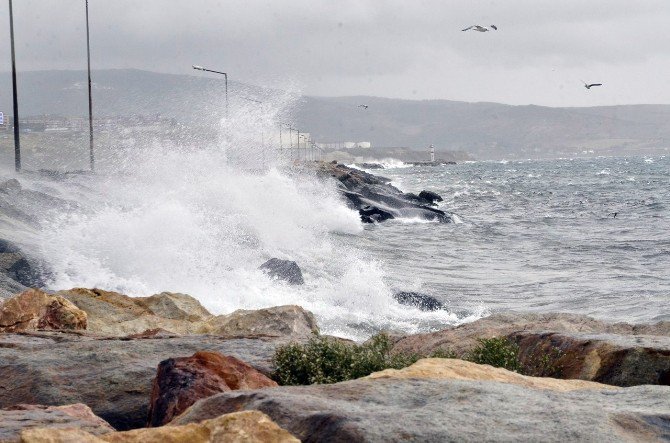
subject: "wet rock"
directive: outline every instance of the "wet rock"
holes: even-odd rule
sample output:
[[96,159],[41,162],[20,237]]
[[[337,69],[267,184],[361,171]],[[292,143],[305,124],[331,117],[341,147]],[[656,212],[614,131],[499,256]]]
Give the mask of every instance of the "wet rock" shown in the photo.
[[438,194],[434,192],[425,190],[424,190],[419,193],[418,197],[424,200],[429,202],[429,204],[436,204],[436,202],[440,202],[443,201],[442,197]]
[[430,333],[412,335],[399,340],[394,347],[394,352],[404,352],[428,355],[439,349],[455,351],[460,356],[478,345],[477,338],[489,338],[506,336],[519,331],[535,332],[594,333],[602,333],[628,335],[657,335],[670,336],[670,322],[661,322],[654,325],[632,325],[624,323],[609,323],[597,320],[584,315],[561,313],[529,313],[508,312],[497,314],[472,322]]
[[30,287],[42,287],[48,274],[44,265],[38,261],[25,255],[18,246],[11,242],[6,240],[0,239],[0,275],[7,282],[0,285],[0,295],[11,296]]
[[278,258],[271,258],[258,268],[271,277],[284,281],[292,285],[300,285],[304,284],[303,276],[300,268],[295,261],[276,259]]
[[12,178],[4,181],[0,184],[0,192],[8,194],[11,193],[15,193],[21,191],[22,187],[20,183],[17,179]]
[[201,332],[217,335],[227,336],[244,335],[261,335],[295,337],[309,337],[318,332],[318,327],[313,314],[296,305],[289,305],[256,310],[237,310],[230,314],[214,317],[207,322]]
[[198,423],[179,426],[165,426],[158,428],[139,429],[134,431],[118,432],[96,436],[77,429],[49,431],[48,429],[31,429],[22,433],[22,443],[101,443],[105,442],[114,443],[160,443],[177,442],[200,443],[244,443],[257,442],[280,443],[300,443],[289,432],[281,428],[263,413],[256,411],[245,411],[228,414]]
[[82,330],[87,328],[87,318],[86,313],[64,298],[59,296],[50,295],[37,289],[29,289],[5,301],[0,306],[0,332],[10,332],[42,329],[61,330]]
[[146,426],[152,385],[159,362],[175,356],[193,354],[199,351],[211,351],[238,358],[263,373],[269,376],[273,370],[271,361],[275,348],[288,342],[288,338],[280,337],[227,338],[208,335],[178,336],[165,336],[161,334],[150,334],[144,338],[121,337],[117,338],[101,337],[86,333],[38,332],[40,333],[0,334],[0,408],[22,403],[53,405],[76,403],[86,403],[95,413],[116,428],[122,430]]
[[[334,178],[339,185],[340,192],[345,198],[350,207],[358,211],[364,221],[369,222],[378,217],[380,221],[392,218],[417,218],[447,223],[451,221],[451,217],[445,212],[429,206],[426,200],[416,200],[420,197],[405,194],[395,187],[389,184],[390,180],[387,178],[376,176],[354,168],[350,168],[343,165],[330,163],[317,163],[317,174],[325,178]],[[377,211],[383,211],[383,215],[365,214],[371,210]]]
[[222,392],[241,389],[254,389],[278,386],[275,382],[241,360],[213,352],[200,351],[189,357],[173,358],[162,361],[158,366],[157,374],[153,384],[149,413],[148,425],[153,427],[164,425],[180,414],[198,400]]
[[393,294],[393,298],[400,304],[416,307],[424,311],[434,311],[443,309],[443,304],[433,297],[432,296],[415,292],[398,292]]
[[360,216],[363,223],[372,223],[381,222],[387,220],[395,218],[391,213],[378,208],[374,206],[367,205],[360,208],[359,211]]
[[21,433],[33,428],[41,428],[44,433],[53,433],[56,429],[71,428],[78,428],[92,435],[98,435],[114,431],[109,424],[94,414],[89,407],[83,404],[73,404],[61,406],[51,406],[19,404],[10,408],[0,409],[0,442],[5,443],[21,442]]
[[356,163],[355,166],[362,169],[370,169],[368,170],[377,169],[385,169],[383,165],[378,163],[365,162],[363,163]]
[[574,388],[575,381],[544,381],[515,383],[516,374],[503,375],[504,381],[495,381],[501,370],[483,366],[474,380],[443,378],[430,371],[407,376],[369,378],[334,384],[275,388],[252,391],[234,391],[218,394],[198,402],[174,420],[173,424],[193,423],[233,411],[256,410],[263,412],[302,441],[364,441],[368,442],[417,441],[600,441],[604,439],[636,441],[660,440],[668,437],[667,418],[670,413],[670,387],[648,386],[621,389],[599,388],[590,383],[588,389],[562,389],[563,383]]
[[510,334],[510,338],[520,346],[520,362],[529,363],[539,355],[544,356],[545,360],[544,364],[556,368],[561,378],[572,379],[591,380],[617,386],[630,386],[650,384],[670,385],[670,336],[571,333],[518,332]]
[[150,329],[160,329],[174,333],[182,334],[195,333],[201,329],[203,321],[212,317],[210,313],[194,298],[184,294],[163,293],[148,297],[130,297],[124,294],[96,289],[76,288],[56,293],[69,300],[88,314],[88,330],[95,333],[112,336],[120,336],[132,334],[137,334]]

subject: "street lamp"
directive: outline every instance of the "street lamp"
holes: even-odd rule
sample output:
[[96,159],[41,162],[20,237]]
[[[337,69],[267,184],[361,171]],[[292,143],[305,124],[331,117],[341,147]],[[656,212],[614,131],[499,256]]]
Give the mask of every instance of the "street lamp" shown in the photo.
[[14,140],[15,148],[15,168],[18,173],[21,169],[20,134],[19,129],[19,119],[18,106],[16,74],[15,53],[14,38],[13,15],[12,0],[9,0],[10,37],[11,45],[11,55],[12,73],[13,107]]
[[89,23],[89,15],[88,0],[85,1],[86,18],[86,28],[87,50],[87,60],[88,82],[88,100],[89,122],[89,147],[90,167],[91,171],[94,171],[95,162],[94,153],[93,125],[92,104],[92,96],[91,89],[92,91],[91,73],[90,50]]
[[201,66],[196,65],[192,65],[192,68],[196,70],[204,71],[224,75],[225,81],[225,87],[226,109],[226,118],[228,118],[229,111],[228,90],[228,74],[225,72],[218,71],[205,68]]

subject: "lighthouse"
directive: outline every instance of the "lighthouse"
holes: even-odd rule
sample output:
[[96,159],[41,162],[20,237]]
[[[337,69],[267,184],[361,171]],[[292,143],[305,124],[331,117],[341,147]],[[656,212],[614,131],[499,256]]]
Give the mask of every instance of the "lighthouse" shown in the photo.
[[435,152],[434,145],[431,144],[430,147],[430,158],[432,163],[436,162],[435,161]]

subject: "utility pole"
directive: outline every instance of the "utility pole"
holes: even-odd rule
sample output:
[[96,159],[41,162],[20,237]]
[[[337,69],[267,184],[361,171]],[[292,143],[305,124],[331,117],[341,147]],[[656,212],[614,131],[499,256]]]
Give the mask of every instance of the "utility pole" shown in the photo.
[[14,33],[12,0],[9,0],[10,37],[11,51],[12,76],[13,104],[14,143],[15,145],[15,170],[20,173],[21,170],[21,162],[19,120],[16,71],[15,56]]
[[226,116],[226,120],[228,120],[229,114],[229,109],[228,86],[228,73],[224,72],[213,70],[196,65],[192,65],[192,69],[208,72],[224,75],[225,85],[225,98]]
[[86,19],[86,28],[87,50],[87,60],[88,82],[88,100],[89,122],[89,148],[90,168],[91,172],[95,170],[94,146],[93,125],[92,102],[92,91],[91,72],[90,49],[89,19],[88,0],[85,1]]

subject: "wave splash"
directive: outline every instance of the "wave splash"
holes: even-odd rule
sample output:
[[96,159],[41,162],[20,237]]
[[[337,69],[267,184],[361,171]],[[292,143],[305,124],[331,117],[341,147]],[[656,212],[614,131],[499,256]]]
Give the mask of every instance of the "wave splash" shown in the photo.
[[[76,195],[81,209],[52,215],[40,234],[41,253],[53,272],[50,287],[57,289],[76,287],[96,287],[137,296],[166,291],[187,293],[197,298],[213,313],[226,313],[238,309],[252,309],[287,304],[296,304],[314,312],[324,332],[361,340],[380,328],[416,332],[459,321],[457,317],[445,311],[425,312],[399,305],[393,300],[382,263],[368,257],[358,235],[363,229],[357,214],[343,204],[334,185],[326,185],[308,172],[286,167],[284,158],[249,134],[270,134],[276,126],[277,112],[261,111],[246,108],[223,122],[221,142],[212,146],[180,147],[149,143],[139,149],[126,151],[107,167],[105,172],[92,177],[77,177],[60,185],[62,194]],[[270,257],[295,260],[303,270],[306,284],[297,288],[273,281],[257,268]]]

